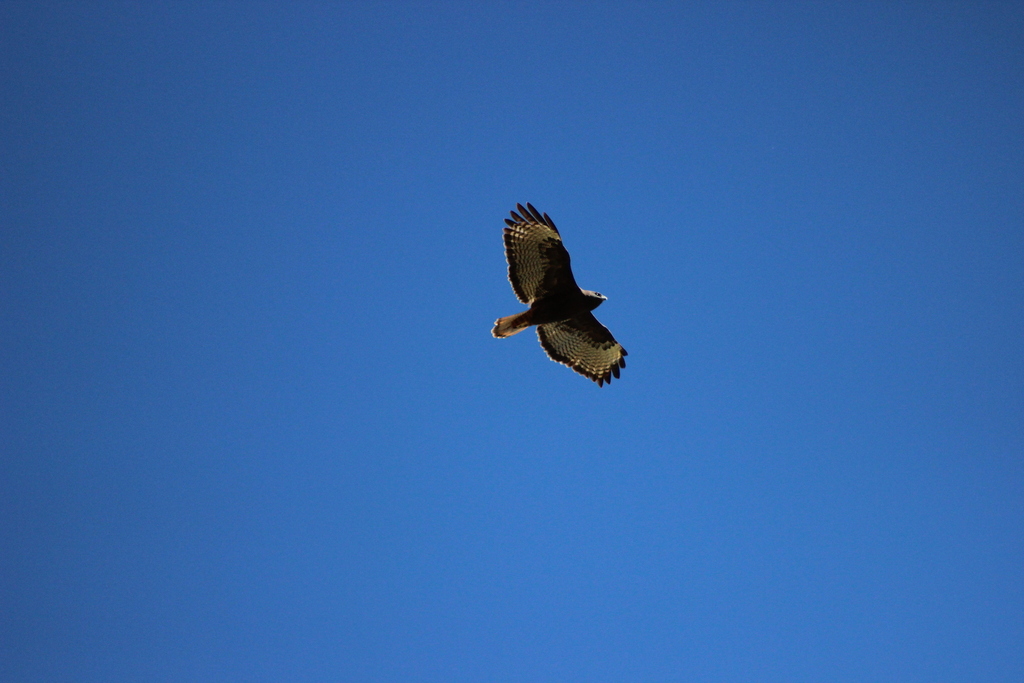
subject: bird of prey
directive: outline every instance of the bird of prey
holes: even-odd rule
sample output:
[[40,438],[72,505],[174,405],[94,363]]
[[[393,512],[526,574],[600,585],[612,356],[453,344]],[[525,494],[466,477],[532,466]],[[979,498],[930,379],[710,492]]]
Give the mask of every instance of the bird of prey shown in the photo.
[[535,324],[541,345],[549,357],[596,382],[600,386],[620,376],[620,368],[624,368],[626,351],[598,321],[591,312],[607,298],[599,293],[582,289],[577,285],[570,267],[570,257],[552,220],[528,203],[525,208],[517,203],[518,213],[512,212],[503,231],[509,281],[518,299],[531,307],[526,311],[498,319],[492,331],[495,337],[509,337]]

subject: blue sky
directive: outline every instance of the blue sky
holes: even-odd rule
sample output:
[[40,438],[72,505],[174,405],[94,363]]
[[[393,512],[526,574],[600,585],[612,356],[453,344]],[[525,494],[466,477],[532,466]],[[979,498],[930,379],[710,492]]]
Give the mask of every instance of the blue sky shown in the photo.
[[[1024,669],[1024,13],[1018,3],[560,3],[10,3],[0,8],[0,679],[14,681],[1022,681]],[[493,340],[493,319],[521,310],[507,282],[500,233],[507,211],[528,200],[558,223],[581,285],[609,296],[596,314],[631,354],[621,378],[603,389],[547,359],[532,333]]]

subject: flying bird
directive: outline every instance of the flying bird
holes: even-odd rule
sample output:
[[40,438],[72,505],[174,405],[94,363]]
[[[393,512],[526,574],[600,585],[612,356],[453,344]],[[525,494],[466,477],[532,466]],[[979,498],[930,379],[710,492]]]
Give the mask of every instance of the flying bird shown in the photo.
[[503,233],[509,280],[518,299],[531,307],[526,311],[498,319],[492,331],[493,336],[500,338],[511,336],[531,326],[536,326],[541,345],[549,357],[596,382],[600,386],[620,376],[620,368],[624,368],[627,352],[591,312],[607,298],[599,293],[582,289],[577,285],[570,267],[570,257],[552,220],[528,203],[525,208],[517,203],[518,214],[513,210]]

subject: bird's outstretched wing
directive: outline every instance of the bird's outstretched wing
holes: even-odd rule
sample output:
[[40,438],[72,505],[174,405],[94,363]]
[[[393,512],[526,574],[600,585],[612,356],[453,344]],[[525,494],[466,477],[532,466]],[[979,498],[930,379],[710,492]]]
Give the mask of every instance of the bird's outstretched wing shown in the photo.
[[578,373],[591,379],[601,386],[620,376],[620,369],[625,367],[626,350],[617,342],[609,331],[589,311],[580,315],[559,322],[539,325],[537,331],[541,345],[552,360],[567,365]]
[[563,291],[574,292],[579,289],[572,274],[569,255],[554,224],[548,216],[539,212],[529,203],[524,209],[523,204],[517,204],[519,213],[511,212],[512,219],[505,219],[507,226],[503,232],[509,280],[518,299],[525,304],[530,304],[540,298]]

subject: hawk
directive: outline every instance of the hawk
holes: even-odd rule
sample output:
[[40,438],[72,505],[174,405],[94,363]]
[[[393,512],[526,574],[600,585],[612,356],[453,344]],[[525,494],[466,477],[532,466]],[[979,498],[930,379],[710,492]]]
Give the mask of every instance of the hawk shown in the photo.
[[518,213],[512,212],[503,231],[509,281],[518,299],[531,307],[527,311],[498,319],[492,331],[493,336],[500,338],[511,336],[535,324],[541,345],[549,357],[596,382],[600,386],[620,376],[620,368],[624,368],[626,351],[590,312],[607,299],[598,292],[580,289],[572,274],[569,255],[554,224],[547,214],[541,214],[529,202],[525,208],[517,203]]

